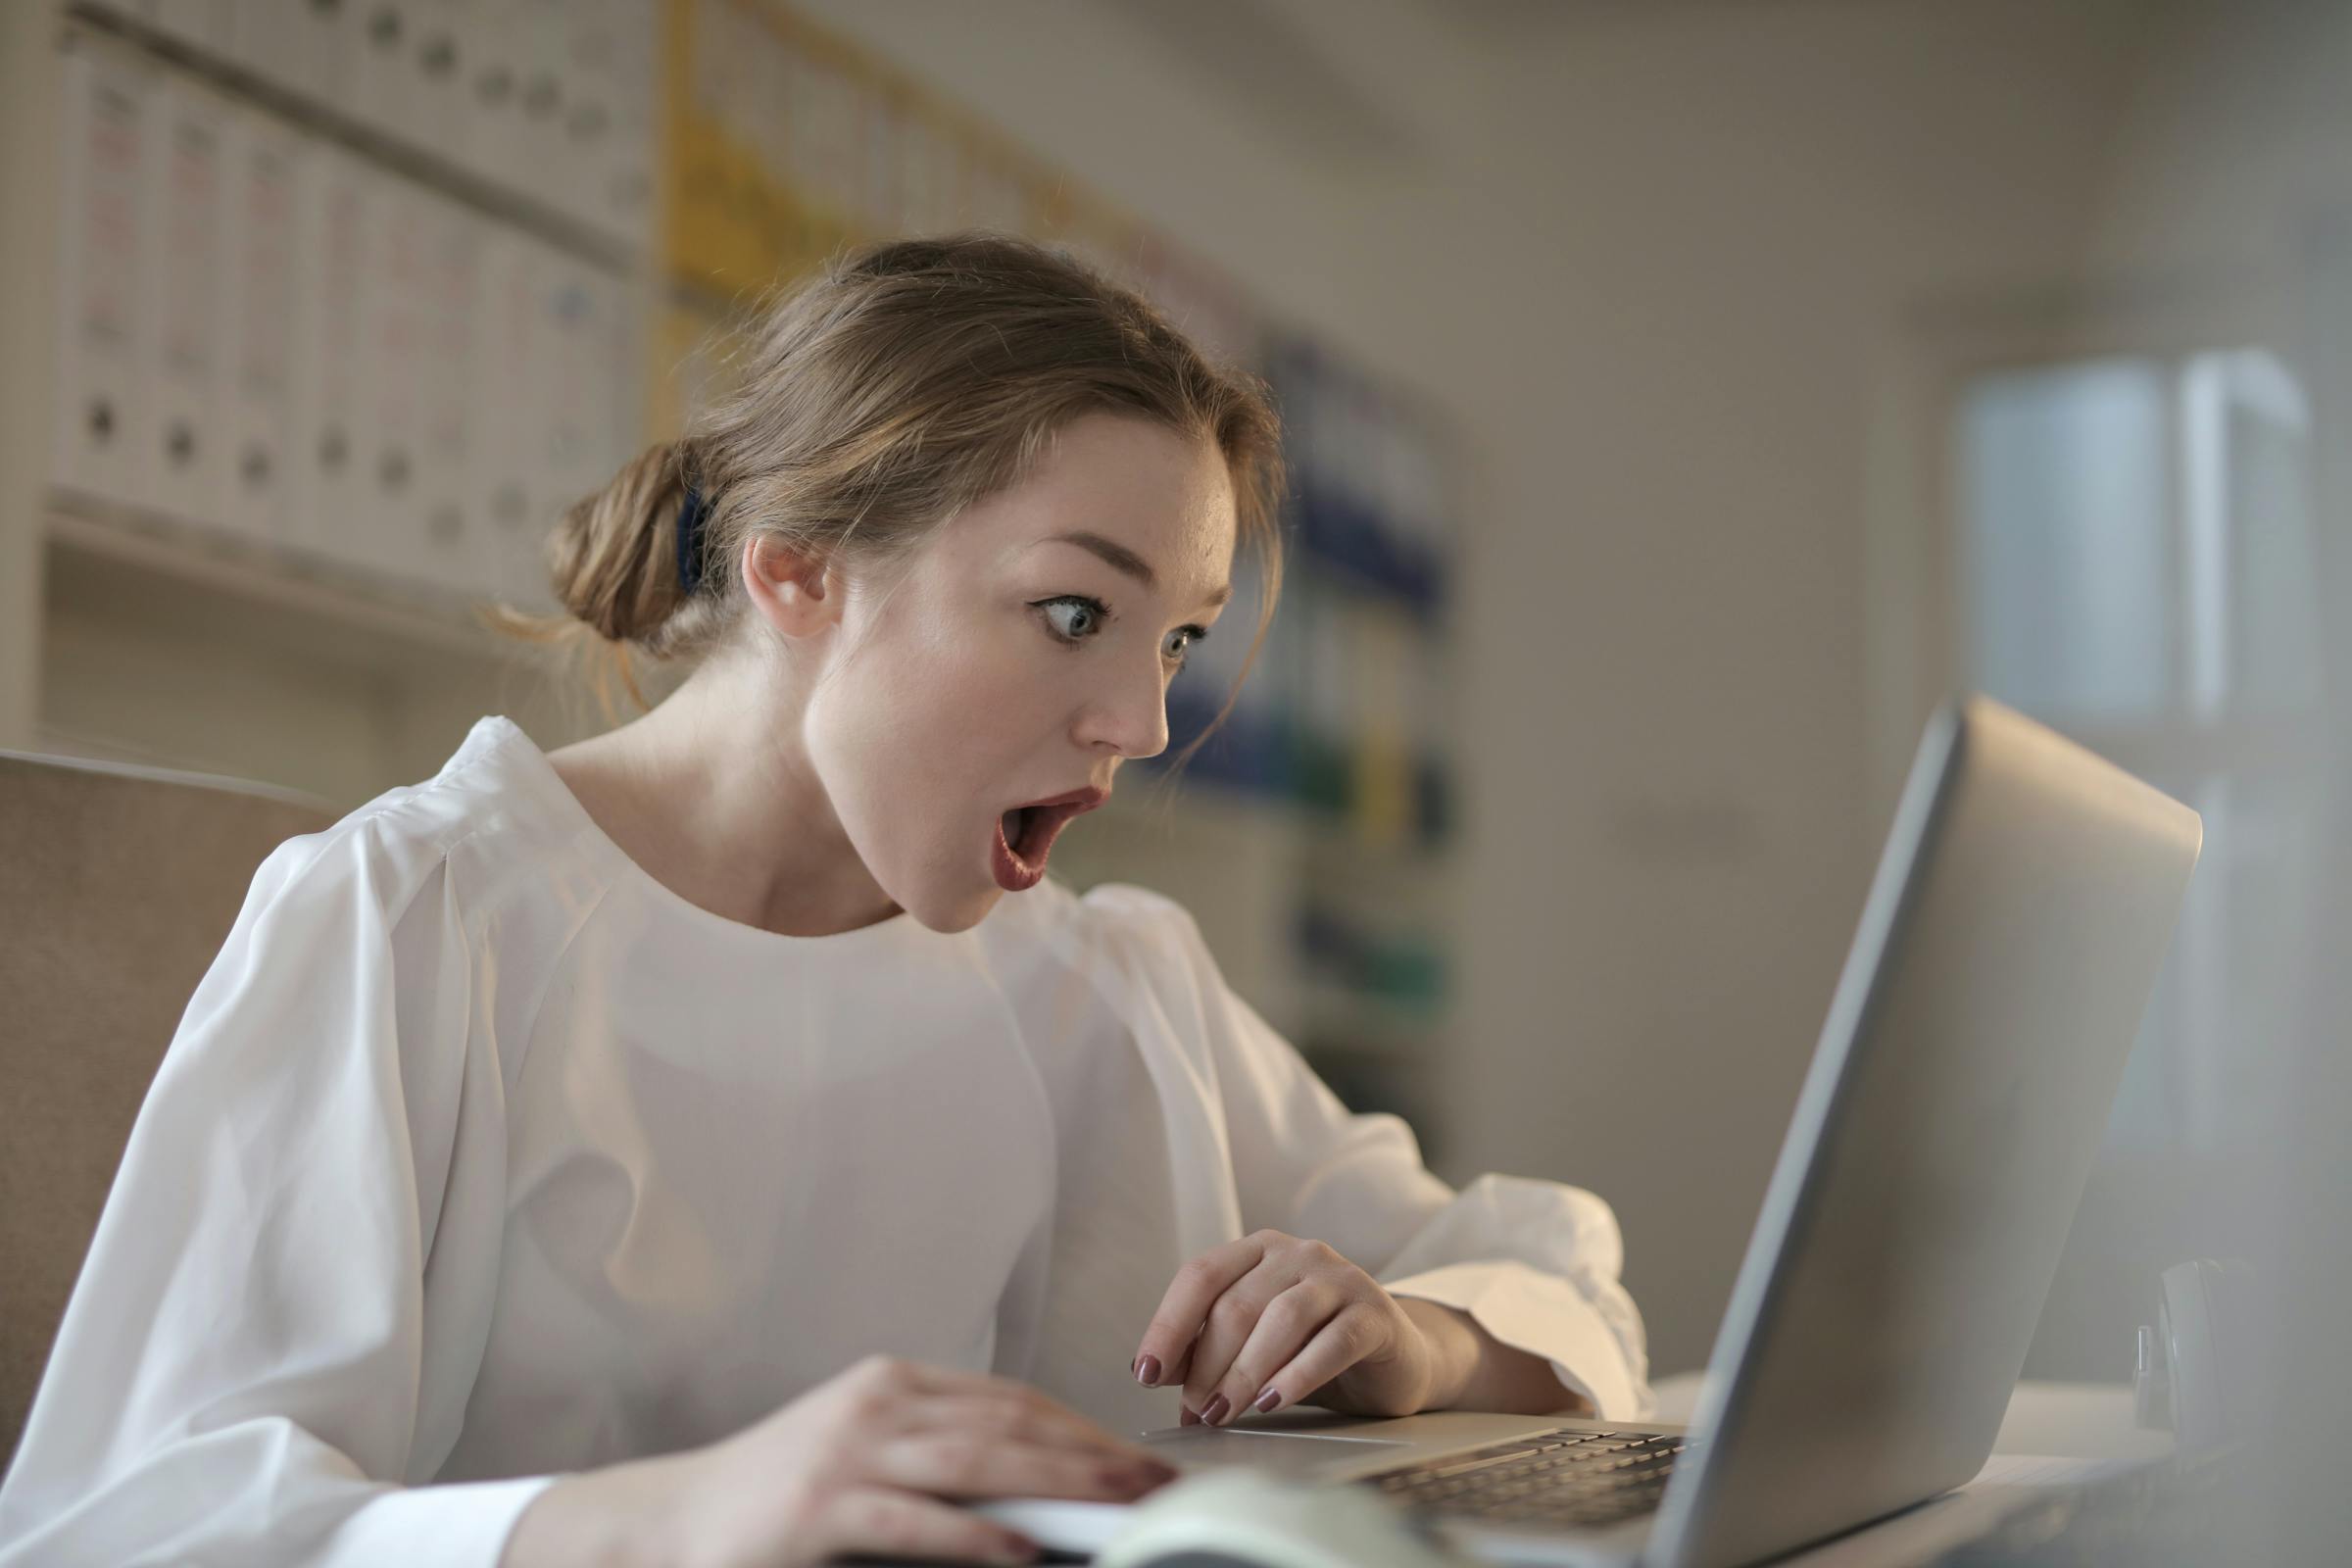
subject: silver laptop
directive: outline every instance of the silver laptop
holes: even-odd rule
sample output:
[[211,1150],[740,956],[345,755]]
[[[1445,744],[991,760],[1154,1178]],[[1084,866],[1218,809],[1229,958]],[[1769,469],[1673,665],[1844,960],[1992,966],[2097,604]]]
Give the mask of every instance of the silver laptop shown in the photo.
[[1180,1468],[1248,1463],[1300,1478],[1376,1486],[1464,1555],[1501,1563],[1642,1563],[1698,1568],[1762,1560],[1906,1508],[1971,1480],[1986,1461],[2021,1368],[2202,841],[2197,814],[2051,731],[1987,699],[1967,697],[1939,710],[1921,744],[1712,1354],[1704,1394],[1689,1428],[1445,1412],[1372,1422],[1300,1407],[1220,1429],[1171,1428],[1144,1440]]

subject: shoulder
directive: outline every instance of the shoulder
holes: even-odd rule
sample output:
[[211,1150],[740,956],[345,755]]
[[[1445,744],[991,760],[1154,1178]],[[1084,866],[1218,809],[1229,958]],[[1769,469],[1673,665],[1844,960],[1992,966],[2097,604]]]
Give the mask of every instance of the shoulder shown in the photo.
[[[1102,883],[1081,893],[1050,877],[1036,888],[1006,901],[999,912],[1005,934],[1035,939],[1063,954],[1158,951],[1190,959],[1197,949],[1204,952],[1197,920],[1183,905],[1161,893],[1131,883]],[[991,926],[1001,923],[992,915]]]
[[1220,974],[1191,912],[1177,901],[1151,889],[1124,883],[1100,884],[1081,894],[1051,878],[993,912],[982,928],[1001,976],[1025,976],[1028,984],[1074,985],[1092,990],[1132,1020],[1137,1003],[1150,999],[1152,1011],[1189,1035],[1206,1033],[1225,994]]
[[313,907],[361,904],[397,925],[434,890],[442,896],[433,903],[453,903],[462,891],[468,906],[491,908],[521,888],[547,885],[554,861],[564,858],[576,833],[559,814],[549,811],[535,780],[518,773],[511,748],[530,744],[507,720],[485,718],[475,725],[464,744],[431,778],[385,791],[323,829],[287,840],[273,850],[256,872],[249,903]]

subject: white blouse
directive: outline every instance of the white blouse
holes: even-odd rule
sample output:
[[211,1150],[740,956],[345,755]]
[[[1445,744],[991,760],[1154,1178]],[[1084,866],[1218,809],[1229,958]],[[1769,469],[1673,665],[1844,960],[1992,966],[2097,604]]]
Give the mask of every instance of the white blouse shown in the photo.
[[1608,1205],[1576,1187],[1486,1175],[1458,1194],[1426,1170],[1403,1121],[1347,1110],[1287,1042],[1227,987],[1184,909],[1133,886],[1009,894],[972,930],[944,936],[904,915],[830,937],[790,938],[704,911],[653,879],[597,827],[539,749],[508,719],[485,716],[432,780],[389,791],[324,831],[287,841],[260,868],[233,931],[192,999],[138,1118],[0,1499],[0,1563],[495,1563],[518,1512],[555,1476],[722,1439],[875,1350],[1026,1380],[1122,1435],[1175,1424],[1180,1394],[1132,1381],[1134,1348],[1180,1263],[1261,1226],[1326,1241],[1393,1290],[1463,1308],[1498,1340],[1543,1355],[1608,1419],[1648,1410],[1644,1342]]

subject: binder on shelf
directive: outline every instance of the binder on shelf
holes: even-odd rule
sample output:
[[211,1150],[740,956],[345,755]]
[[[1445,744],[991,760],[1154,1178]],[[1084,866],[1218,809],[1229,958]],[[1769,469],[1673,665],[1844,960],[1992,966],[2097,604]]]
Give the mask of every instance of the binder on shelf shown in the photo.
[[414,63],[423,0],[368,0],[355,7],[357,25],[352,37],[346,109],[371,129],[392,138],[414,144],[428,144],[431,135],[419,98],[420,74]]
[[60,485],[118,502],[142,504],[149,493],[144,462],[149,446],[145,379],[151,334],[144,290],[150,220],[146,190],[152,77],[143,68],[93,47],[78,46],[63,54],[58,290],[52,477]]
[[468,86],[466,56],[476,24],[477,8],[472,0],[412,0],[410,19],[414,31],[409,50],[410,76],[403,118],[425,148],[459,169],[474,170],[474,120]]
[[[765,57],[757,50],[774,41],[764,28],[753,27],[730,4],[681,2],[686,53],[684,88],[669,113],[670,135],[664,140],[664,263],[674,275],[700,283],[729,275],[743,252],[749,212],[734,184],[737,164],[758,157],[758,147],[746,141],[752,128],[732,125],[728,118],[739,101],[748,103],[752,95],[737,92],[731,84],[736,74],[760,69]],[[770,104],[779,117],[781,102]]]
[[588,390],[580,382],[594,365],[588,346],[590,301],[583,269],[566,257],[545,252],[539,271],[540,314],[544,340],[539,381],[530,395],[542,420],[535,447],[537,466],[530,482],[539,503],[533,528],[542,537],[576,498],[583,452],[588,440]]
[[307,97],[315,92],[303,54],[313,33],[297,13],[314,9],[284,0],[226,0],[222,54],[229,62],[274,87]]
[[528,21],[521,0],[480,0],[467,13],[470,21],[460,46],[466,82],[466,145],[467,167],[482,177],[507,188],[528,189],[531,152],[526,145],[523,97],[527,75]]
[[828,229],[854,221],[860,197],[859,137],[863,111],[859,85],[835,62],[788,41],[785,47],[787,103],[791,114],[788,146],[791,158],[788,181],[800,206]]
[[216,56],[226,54],[231,40],[230,0],[145,0],[144,18],[157,31],[195,51]]
[[431,197],[395,175],[369,172],[370,241],[364,259],[359,294],[361,329],[358,368],[360,426],[368,437],[361,450],[361,505],[341,542],[339,557],[355,564],[412,579],[424,579],[423,510],[430,483],[423,447],[423,390],[431,345],[427,315]]
[[472,383],[475,408],[471,488],[483,524],[484,588],[513,604],[545,609],[550,599],[540,549],[545,531],[542,459],[549,425],[543,390],[549,379],[544,253],[536,241],[513,230],[493,228],[483,235],[481,350]]
[[316,4],[306,0],[228,0],[225,51],[228,57],[266,80],[313,102],[348,111],[352,108],[350,96],[365,7],[357,3]]
[[599,174],[598,209],[605,226],[634,250],[648,243],[654,215],[657,91],[654,69],[662,43],[654,0],[610,0],[612,40],[606,89],[612,112],[612,129]]
[[1415,834],[1413,670],[1417,629],[1401,608],[1379,601],[1365,601],[1349,608],[1348,659],[1355,692],[1350,736],[1354,772],[1351,817],[1364,842],[1384,846],[1403,845]]
[[713,186],[725,208],[709,261],[732,285],[756,287],[797,269],[806,250],[807,200],[792,178],[800,90],[794,56],[769,20],[731,8],[706,6],[697,23],[697,79],[710,85],[715,138]]
[[228,526],[261,539],[280,544],[289,538],[295,307],[304,263],[297,240],[299,144],[294,136],[259,114],[240,112],[229,119],[225,147],[227,234],[219,312],[223,344],[225,448],[219,512]]
[[1439,455],[1433,433],[1418,419],[1398,419],[1393,430],[1393,439],[1384,445],[1383,490],[1388,500],[1388,513],[1397,533],[1398,547],[1414,584],[1416,602],[1428,615],[1442,614],[1448,587],[1450,543],[1446,528],[1447,513]]
[[218,310],[227,233],[224,141],[230,107],[191,80],[165,76],[154,98],[154,133],[147,141],[146,196],[151,241],[144,249],[144,295],[154,331],[145,369],[151,417],[146,466],[148,505],[172,515],[217,525],[226,485],[226,422],[222,413],[224,343]]
[[744,376],[745,346],[718,317],[674,303],[662,307],[649,334],[656,345],[651,430],[658,438],[670,439],[685,431],[740,388]]
[[611,131],[611,112],[602,89],[602,57],[611,44],[601,4],[568,3],[550,12],[546,47],[558,70],[560,105],[550,126],[554,149],[538,179],[539,193],[571,219],[602,225],[597,199],[597,167],[604,155]]
[[1190,766],[1194,774],[1255,794],[1280,797],[1290,789],[1286,743],[1288,706],[1285,676],[1290,663],[1276,640],[1291,617],[1279,616],[1257,661],[1236,693],[1263,606],[1263,580],[1254,551],[1242,551],[1234,563],[1234,593],[1208,637],[1194,646],[1184,670],[1171,682],[1167,700],[1171,757],[1200,734],[1232,698],[1233,708],[1216,733],[1200,745]]
[[654,134],[651,69],[656,43],[653,14],[647,0],[592,0],[565,10],[571,89],[564,118],[565,147],[564,180],[571,212],[601,232],[632,245],[640,241],[651,213],[651,160]]
[[591,487],[600,488],[612,478],[620,466],[640,454],[648,439],[651,399],[646,382],[647,354],[652,332],[641,311],[634,306],[631,283],[606,275],[602,279],[605,301],[604,363],[597,382],[605,394],[601,450],[587,476]]
[[522,67],[519,129],[514,141],[522,163],[513,173],[514,186],[566,214],[572,210],[565,117],[572,90],[571,32],[572,21],[563,0],[517,0],[510,20],[514,57]]
[[537,487],[545,499],[539,525],[542,531],[554,525],[567,507],[607,484],[624,455],[620,449],[624,408],[636,362],[624,359],[620,286],[597,269],[567,257],[552,257],[544,272],[547,338],[543,379],[535,398],[549,417],[543,455],[545,466]]
[[485,222],[471,212],[447,201],[425,200],[426,250],[417,526],[417,571],[424,579],[461,594],[478,593],[491,557],[475,483],[476,401],[474,390],[480,330]]
[[287,533],[294,542],[325,556],[344,556],[361,521],[368,490],[362,485],[364,455],[373,446],[372,433],[364,428],[360,392],[363,281],[372,246],[371,172],[332,144],[315,142],[304,146],[296,172],[294,331],[294,419],[288,448],[292,466]]
[[1299,653],[1298,707],[1292,769],[1293,788],[1303,804],[1320,811],[1343,816],[1353,805],[1354,774],[1348,750],[1354,711],[1353,670],[1349,662],[1343,600],[1330,586],[1302,573],[1292,592],[1298,623]]

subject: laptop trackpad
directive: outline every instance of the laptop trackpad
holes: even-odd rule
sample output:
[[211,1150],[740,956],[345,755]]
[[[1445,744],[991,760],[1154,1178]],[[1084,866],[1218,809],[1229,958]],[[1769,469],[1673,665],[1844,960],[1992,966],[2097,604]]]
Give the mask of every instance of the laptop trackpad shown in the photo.
[[1406,1442],[1255,1425],[1231,1428],[1168,1428],[1143,1436],[1142,1446],[1181,1468],[1244,1465],[1289,1477],[1310,1478],[1329,1467],[1361,1461],[1374,1449],[1410,1447]]

